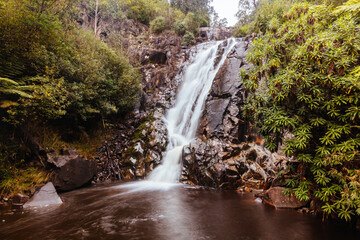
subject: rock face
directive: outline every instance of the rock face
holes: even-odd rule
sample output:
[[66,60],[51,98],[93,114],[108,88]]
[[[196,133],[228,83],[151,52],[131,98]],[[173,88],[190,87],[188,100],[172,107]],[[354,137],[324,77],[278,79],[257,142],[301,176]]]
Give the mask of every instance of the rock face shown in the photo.
[[97,180],[101,181],[121,179],[143,179],[150,174],[155,167],[160,164],[162,157],[167,145],[167,132],[166,125],[163,118],[169,108],[174,101],[177,87],[181,82],[184,69],[188,63],[184,60],[191,59],[196,52],[196,48],[186,49],[181,47],[182,39],[176,36],[168,35],[164,34],[156,37],[150,36],[136,40],[129,40],[133,43],[128,49],[129,54],[138,59],[142,62],[141,70],[143,74],[143,91],[142,98],[140,103],[133,113],[123,124],[119,124],[112,138],[110,139],[99,149],[98,159],[98,169]]
[[[143,89],[141,99],[134,112],[123,124],[119,124],[112,138],[107,140],[99,150],[97,159],[98,165],[97,180],[102,181],[120,179],[144,179],[160,163],[167,145],[167,129],[163,117],[174,102],[177,88],[181,82],[184,71],[196,52],[197,47],[189,48],[181,46],[182,38],[170,33],[165,33],[155,36],[150,34],[146,26],[124,19],[117,23],[107,23],[104,19],[100,28],[105,42],[113,35],[119,33],[124,36],[123,43],[131,62],[140,65]],[[229,53],[225,62],[217,74],[206,101],[198,130],[197,137],[193,142],[184,148],[182,157],[183,168],[181,181],[186,183],[200,185],[230,189],[235,189],[241,186],[261,189],[274,178],[275,173],[286,166],[287,159],[279,153],[272,154],[261,146],[263,140],[257,133],[256,129],[242,117],[246,93],[239,75],[239,70],[251,67],[245,60],[250,47],[250,39],[239,39],[234,49]],[[212,39],[220,40],[231,36],[231,28],[202,28],[197,43]],[[82,27],[91,26],[92,18],[87,15],[79,23]],[[220,46],[218,50],[219,58],[215,60],[214,67],[218,64],[224,48]],[[57,179],[53,179],[54,183],[58,184]]]
[[229,53],[228,57],[216,76],[204,107],[203,115],[201,121],[198,131],[198,137],[183,150],[182,159],[183,164],[182,181],[189,184],[202,185],[227,189],[236,189],[244,186],[249,188],[262,189],[267,187],[268,183],[272,181],[275,177],[277,172],[285,168],[288,160],[282,153],[272,153],[262,146],[262,138],[256,133],[256,129],[252,128],[250,124],[242,119],[242,115],[246,92],[239,77],[239,71],[251,67],[246,61],[246,55],[249,48],[249,42],[245,39],[240,39],[236,45],[233,51]]
[[54,166],[54,170],[51,176],[51,180],[57,189],[63,191],[69,191],[78,188],[91,181],[97,172],[97,163],[93,160],[89,160],[85,159],[78,154],[75,150],[70,149],[63,151],[62,155],[57,155],[53,153],[48,154],[48,162]]
[[[189,145],[184,147],[182,157],[182,173],[180,181],[189,184],[206,186],[227,189],[235,189],[242,187],[261,189],[266,188],[275,177],[277,172],[283,169],[287,166],[288,159],[282,153],[272,153],[262,146],[263,141],[251,124],[242,119],[242,115],[245,99],[246,91],[239,76],[239,70],[251,67],[246,61],[246,55],[249,49],[249,41],[245,39],[239,39],[235,47],[230,53],[214,79],[212,86],[207,98],[196,137]],[[163,117],[174,102],[177,87],[181,82],[186,67],[175,60],[181,56],[191,61],[196,52],[196,46],[183,54],[175,56],[169,54],[165,56],[159,52],[177,52],[178,50],[168,50],[178,44],[175,38],[166,40],[160,37],[153,42],[153,47],[141,50],[139,57],[144,65],[142,69],[144,74],[144,92],[142,104],[134,114],[119,129],[113,138],[109,140],[100,150],[99,157],[99,173],[97,179],[101,181],[109,179],[144,179],[160,163],[167,145],[167,130]],[[178,69],[176,74],[169,69]],[[220,46],[218,50],[220,56],[222,47]],[[216,59],[214,65],[219,64]],[[155,47],[161,45],[162,49]],[[153,61],[157,63],[151,65]],[[190,64],[187,60],[186,64]]]
[[261,137],[251,127],[249,123],[241,119],[242,115],[246,92],[239,77],[239,70],[251,67],[246,61],[246,55],[249,48],[249,42],[244,39],[240,39],[236,45],[233,51],[229,53],[228,57],[216,76],[206,102],[198,132],[198,137],[189,145],[184,148],[182,156],[183,167],[182,178],[182,182],[197,185],[202,185],[227,189],[237,189],[238,187],[245,186],[249,188],[262,189],[275,177],[275,173],[284,168],[288,160],[286,157],[278,153],[272,153],[266,149],[261,145],[262,141]]
[[40,207],[44,207],[48,206],[59,205],[63,203],[61,199],[57,193],[54,186],[51,182],[50,182],[40,188],[33,196],[30,200],[23,205],[23,208]]
[[233,27],[217,27],[213,28],[207,27],[201,27],[199,33],[200,37],[204,40],[217,40],[217,41],[226,39],[232,37]]
[[272,187],[263,194],[263,201],[268,204],[275,207],[276,208],[288,208],[293,209],[300,208],[306,205],[307,203],[308,202],[301,201],[296,198],[297,197],[291,196],[285,196],[282,192],[287,188],[279,187]]
[[214,80],[211,91],[206,102],[205,111],[202,119],[200,128],[201,134],[208,138],[218,137],[230,140],[232,142],[239,142],[239,140],[246,138],[247,132],[242,131],[247,123],[241,120],[242,109],[245,99],[245,90],[242,85],[242,81],[239,77],[239,70],[250,68],[250,65],[246,63],[246,55],[249,49],[249,42],[241,40],[237,43],[233,51],[229,55],[224,64],[220,69]]

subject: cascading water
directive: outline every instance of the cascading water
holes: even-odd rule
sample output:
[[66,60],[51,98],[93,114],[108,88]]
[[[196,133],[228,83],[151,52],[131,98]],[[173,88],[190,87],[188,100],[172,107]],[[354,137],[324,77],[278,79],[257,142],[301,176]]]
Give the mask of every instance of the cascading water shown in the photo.
[[229,53],[233,48],[236,43],[234,39],[229,39],[222,42],[215,42],[210,45],[206,44],[200,46],[201,50],[197,54],[192,64],[187,69],[185,73],[182,85],[177,95],[175,104],[168,112],[165,120],[167,125],[168,135],[168,146],[161,165],[156,168],[150,175],[149,180],[155,182],[161,182],[174,183],[178,181],[180,173],[180,159],[183,147],[191,142],[195,136],[205,101],[207,97],[213,81],[218,71]]

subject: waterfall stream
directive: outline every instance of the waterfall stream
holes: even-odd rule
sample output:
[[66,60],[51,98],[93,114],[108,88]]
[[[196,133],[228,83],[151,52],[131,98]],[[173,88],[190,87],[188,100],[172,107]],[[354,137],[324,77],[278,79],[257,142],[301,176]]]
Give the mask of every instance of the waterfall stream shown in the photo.
[[236,43],[235,39],[228,39],[223,41],[208,43],[199,46],[200,50],[195,57],[193,63],[188,66],[183,77],[183,81],[177,94],[175,104],[168,112],[165,120],[168,132],[168,146],[161,165],[156,168],[150,175],[149,180],[155,182],[159,182],[174,183],[178,181],[180,173],[180,159],[183,147],[191,142],[195,137],[204,104],[212,85],[212,83],[217,73],[224,62],[228,54],[232,50]]

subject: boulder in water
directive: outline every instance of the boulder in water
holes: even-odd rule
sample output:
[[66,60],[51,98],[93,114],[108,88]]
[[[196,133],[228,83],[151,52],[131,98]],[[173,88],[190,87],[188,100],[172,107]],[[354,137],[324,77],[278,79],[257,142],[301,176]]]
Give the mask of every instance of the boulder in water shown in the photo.
[[63,203],[61,199],[57,193],[55,188],[52,182],[48,182],[47,184],[43,186],[36,192],[35,193],[31,199],[23,205],[23,208],[39,207],[43,207],[55,205],[59,205]]
[[295,209],[300,208],[306,205],[307,203],[308,202],[298,200],[296,197],[292,196],[284,196],[283,191],[287,188],[281,187],[272,187],[264,193],[263,198],[264,202],[276,208],[282,208]]
[[89,160],[85,159],[78,154],[75,150],[69,149],[71,150],[63,151],[63,155],[52,155],[48,154],[48,162],[53,164],[56,167],[51,177],[51,180],[57,189],[63,191],[69,191],[80,187],[92,180],[92,178],[96,175],[97,171],[97,163],[93,160]]

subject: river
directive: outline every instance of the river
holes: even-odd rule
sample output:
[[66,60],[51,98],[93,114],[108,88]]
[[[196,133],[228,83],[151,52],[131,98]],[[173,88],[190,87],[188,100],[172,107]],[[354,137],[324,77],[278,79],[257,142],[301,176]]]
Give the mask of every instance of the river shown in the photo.
[[334,222],[328,222],[322,223],[320,217],[298,213],[293,210],[277,210],[258,201],[254,198],[252,193],[238,193],[234,191],[227,191],[209,190],[177,184],[171,184],[153,188],[148,186],[141,188],[143,182],[140,186],[134,185],[114,184],[106,185],[102,184],[61,194],[64,204],[58,207],[27,210],[1,210],[0,215],[0,239],[85,239],[168,240],[217,239],[221,240],[242,239],[246,240],[255,239],[272,240],[291,239],[360,239],[360,235],[353,232],[347,226]]

